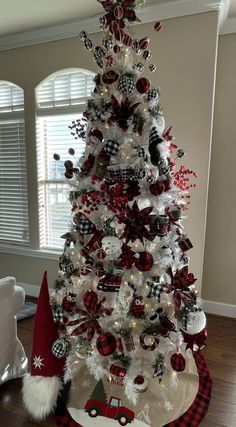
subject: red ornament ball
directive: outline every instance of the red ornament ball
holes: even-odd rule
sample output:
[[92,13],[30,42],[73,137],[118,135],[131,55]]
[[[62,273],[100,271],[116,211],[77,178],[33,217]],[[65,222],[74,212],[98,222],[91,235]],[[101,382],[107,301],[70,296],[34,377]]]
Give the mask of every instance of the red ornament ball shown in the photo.
[[124,42],[125,46],[130,47],[132,46],[133,40],[131,36],[127,34],[125,34],[123,41],[123,44]]
[[185,369],[186,365],[186,361],[184,357],[181,353],[176,353],[172,355],[171,360],[171,365],[174,370],[178,372],[183,372]]
[[118,31],[119,31],[120,28],[118,23],[116,21],[112,21],[110,24],[109,28],[111,33],[114,34]]
[[122,42],[124,38],[125,34],[123,30],[121,29],[120,29],[116,31],[114,35],[117,42]]
[[148,48],[149,44],[149,39],[146,37],[142,39],[139,41],[139,46],[141,50],[146,50]]
[[114,50],[114,54],[115,52],[116,54],[120,52],[121,50],[120,46],[116,44],[113,49]]
[[111,70],[107,71],[104,75],[103,73],[102,80],[105,84],[112,84],[116,82],[118,80],[119,76],[114,70]]
[[154,26],[155,31],[159,32],[160,31],[161,31],[163,24],[161,21],[157,21]]
[[143,271],[148,271],[152,268],[153,264],[153,256],[149,253],[145,251],[139,253],[139,257],[138,258],[134,258],[135,260],[135,265],[138,270]]
[[124,11],[122,6],[119,5],[115,7],[114,12],[114,16],[118,19],[122,19],[124,15]]
[[134,379],[134,384],[140,385],[144,383],[145,380],[143,376],[139,375]]
[[107,332],[97,338],[97,340],[96,344],[98,352],[103,356],[108,356],[112,354],[116,350],[117,344],[116,338],[111,334],[112,333]]
[[147,78],[143,77],[139,79],[138,80],[136,84],[137,91],[142,94],[147,93],[150,88],[150,82]]

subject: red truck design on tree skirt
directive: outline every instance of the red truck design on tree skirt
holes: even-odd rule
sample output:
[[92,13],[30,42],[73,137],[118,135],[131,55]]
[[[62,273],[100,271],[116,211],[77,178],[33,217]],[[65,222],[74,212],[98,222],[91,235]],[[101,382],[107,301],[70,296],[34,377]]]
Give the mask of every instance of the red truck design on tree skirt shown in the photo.
[[134,412],[123,406],[121,399],[115,397],[111,397],[108,404],[103,404],[105,403],[96,400],[89,399],[86,404],[84,408],[89,414],[91,417],[102,416],[108,418],[115,419],[113,420],[118,420],[121,426],[124,426],[134,420],[134,416],[135,416]]
[[93,391],[91,397],[87,402],[84,407],[85,411],[92,417],[94,418],[98,416],[101,416],[115,420],[119,422],[121,426],[125,426],[133,421],[135,416],[135,413],[126,407],[122,406],[122,400],[116,397],[110,397],[108,404],[107,402],[107,398],[106,394],[102,380],[100,380]]

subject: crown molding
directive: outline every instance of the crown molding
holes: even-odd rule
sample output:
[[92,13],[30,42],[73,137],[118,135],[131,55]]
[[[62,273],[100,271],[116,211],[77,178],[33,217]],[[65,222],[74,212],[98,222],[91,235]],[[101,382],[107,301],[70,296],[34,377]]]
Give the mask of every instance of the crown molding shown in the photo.
[[[0,51],[18,48],[28,46],[70,38],[77,37],[80,32],[85,29],[89,33],[95,33],[100,31],[98,21],[99,14],[89,19],[55,26],[45,27],[37,30],[29,31],[7,36],[0,37]],[[148,23],[157,20],[163,20],[214,11],[218,11],[221,25],[224,22],[228,13],[228,9],[230,0],[177,0],[171,0],[145,7],[140,11],[139,15],[143,23]]]
[[229,34],[236,33],[236,17],[231,17],[233,18],[230,18],[225,22],[220,31],[220,35],[225,35]]

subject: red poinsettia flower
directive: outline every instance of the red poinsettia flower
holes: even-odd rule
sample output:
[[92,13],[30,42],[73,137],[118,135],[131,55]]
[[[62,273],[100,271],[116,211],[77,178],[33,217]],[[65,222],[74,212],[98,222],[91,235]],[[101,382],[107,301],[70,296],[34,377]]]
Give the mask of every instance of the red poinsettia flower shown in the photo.
[[132,101],[129,101],[128,96],[123,102],[122,100],[120,104],[114,95],[112,95],[112,114],[109,121],[111,124],[115,122],[124,132],[127,131],[129,126],[128,121],[132,116],[135,110],[138,106],[141,103],[136,103],[132,105]]
[[102,335],[103,331],[99,323],[99,318],[105,316],[109,316],[112,314],[113,308],[107,308],[103,306],[105,298],[99,301],[98,296],[94,291],[88,291],[84,294],[83,301],[85,309],[77,309],[76,311],[81,317],[75,320],[68,322],[66,326],[73,326],[78,325],[71,334],[71,336],[75,336],[80,335],[87,332],[87,340],[91,342],[96,332],[98,335]]
[[126,242],[130,241],[134,242],[137,238],[143,242],[143,238],[146,238],[148,240],[154,240],[154,235],[145,227],[148,225],[153,225],[157,220],[157,216],[153,215],[150,215],[153,209],[152,207],[148,207],[144,209],[140,210],[136,200],[133,204],[132,209],[127,205],[126,212],[122,215],[118,215],[117,217],[120,221],[126,225],[126,226],[122,235],[121,238],[126,238]]

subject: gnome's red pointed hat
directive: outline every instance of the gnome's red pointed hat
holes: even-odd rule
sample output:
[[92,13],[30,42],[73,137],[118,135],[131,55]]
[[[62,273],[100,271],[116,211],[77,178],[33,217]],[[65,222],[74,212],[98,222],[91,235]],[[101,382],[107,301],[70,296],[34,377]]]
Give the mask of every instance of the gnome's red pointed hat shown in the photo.
[[47,272],[45,272],[42,283],[39,297],[34,327],[32,352],[31,359],[31,366],[30,373],[25,376],[23,382],[23,401],[26,408],[30,415],[35,419],[39,420],[48,416],[56,407],[58,397],[62,388],[62,382],[60,378],[63,375],[65,362],[65,358],[57,358],[53,355],[52,350],[53,344],[59,337],[56,325],[54,322],[50,302],[47,279]]

